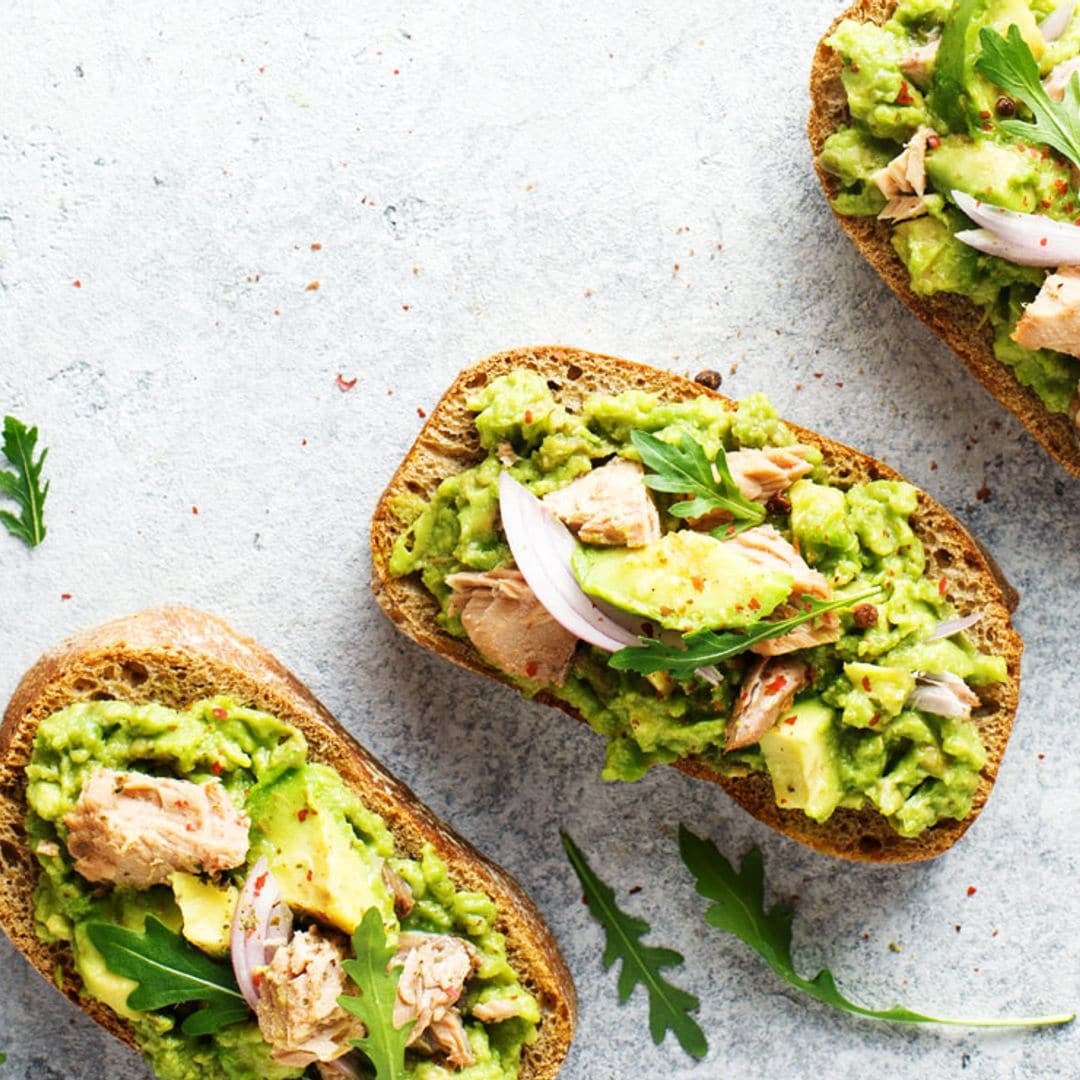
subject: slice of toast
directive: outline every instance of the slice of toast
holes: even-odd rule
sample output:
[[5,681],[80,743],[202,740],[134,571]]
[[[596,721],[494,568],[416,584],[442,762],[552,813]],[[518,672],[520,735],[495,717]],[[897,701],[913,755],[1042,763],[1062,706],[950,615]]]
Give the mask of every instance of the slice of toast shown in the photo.
[[[466,400],[487,382],[520,367],[534,371],[547,380],[557,400],[572,408],[591,393],[613,394],[632,389],[646,390],[673,402],[707,394],[729,401],[688,379],[626,360],[560,347],[540,347],[499,353],[464,370],[444,395],[379,501],[372,520],[373,590],[377,600],[400,630],[419,644],[462,667],[511,686],[511,680],[487,664],[467,640],[449,635],[437,624],[438,604],[416,575],[394,578],[388,568],[393,544],[408,524],[394,509],[405,496],[431,498],[439,482],[484,458]],[[899,836],[879,813],[839,809],[821,826],[799,811],[778,808],[768,775],[726,778],[704,763],[687,758],[676,765],[685,773],[720,784],[737,803],[766,824],[821,852],[853,860],[901,862],[928,859],[945,851],[967,830],[987,800],[1008,740],[1017,707],[1022,642],[1009,621],[1017,596],[965,529],[935,501],[921,492],[912,524],[925,545],[930,573],[948,574],[951,594],[960,614],[981,609],[986,616],[968,633],[981,649],[1006,657],[1009,680],[982,690],[984,704],[975,717],[988,754],[971,815],[963,821],[943,821],[912,840]],[[874,458],[791,424],[799,441],[820,447],[838,486],[874,479],[901,479],[898,473]],[[535,699],[583,720],[577,711],[544,690]]]
[[[891,245],[889,225],[872,217],[854,217],[837,214],[838,221],[860,252],[894,292],[930,329],[948,344],[974,377],[1023,424],[1046,451],[1074,476],[1080,476],[1080,438],[1069,416],[1050,412],[1032,389],[1021,385],[1011,369],[994,356],[993,331],[981,308],[965,297],[944,293],[924,297],[913,293],[909,272]],[[817,161],[827,138],[850,121],[846,95],[841,82],[841,59],[825,41],[845,17],[861,22],[885,23],[896,7],[895,0],[856,0],[830,27],[817,46],[812,65],[809,90],[811,103],[807,129],[818,179],[831,202],[839,192],[839,181],[821,168]]]
[[546,922],[518,883],[444,824],[346,732],[309,690],[265,649],[235,631],[220,618],[185,607],[171,606],[153,609],[83,631],[45,654],[21,679],[0,725],[0,923],[17,947],[51,984],[62,971],[62,992],[112,1034],[137,1050],[130,1025],[105,1005],[79,995],[80,982],[65,947],[43,943],[34,933],[32,896],[38,867],[25,839],[25,769],[39,722],[50,714],[76,702],[107,699],[160,704],[181,710],[200,699],[224,693],[246,706],[264,710],[300,729],[308,741],[311,760],[332,766],[369,807],[384,818],[395,837],[398,853],[416,857],[429,841],[447,865],[456,888],[483,891],[496,903],[509,957],[524,986],[540,1000],[543,1014],[537,1041],[524,1049],[522,1076],[540,1080],[556,1076],[570,1045],[576,1020],[576,994],[571,977]]

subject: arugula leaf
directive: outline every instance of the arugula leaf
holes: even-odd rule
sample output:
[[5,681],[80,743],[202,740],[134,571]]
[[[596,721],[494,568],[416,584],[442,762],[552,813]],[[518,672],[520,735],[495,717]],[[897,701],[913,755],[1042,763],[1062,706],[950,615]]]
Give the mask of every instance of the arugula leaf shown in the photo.
[[640,646],[626,646],[610,655],[608,662],[613,669],[635,671],[642,674],[668,670],[675,678],[687,678],[697,670],[746,651],[758,642],[780,636],[825,613],[849,607],[882,592],[881,585],[858,594],[830,601],[824,601],[808,596],[801,597],[798,602],[802,610],[790,617],[775,621],[757,621],[742,629],[725,631],[701,630],[684,635],[681,645],[668,645],[657,639],[642,637]]
[[709,1048],[699,1024],[688,1014],[700,1006],[699,998],[669,983],[661,973],[663,969],[681,965],[685,960],[680,953],[670,949],[645,945],[639,940],[651,929],[645,921],[627,914],[618,907],[613,889],[597,877],[569,835],[561,831],[561,838],[569,860],[582,885],[589,911],[603,926],[607,938],[602,964],[608,970],[618,958],[622,961],[617,985],[619,1001],[624,1004],[640,982],[648,992],[650,1033],[655,1044],[661,1044],[668,1030],[672,1030],[684,1051],[696,1058],[704,1058]]
[[715,464],[720,480],[715,479],[712,466],[702,446],[686,433],[681,433],[678,447],[666,442],[649,433],[637,430],[631,432],[631,441],[650,471],[644,478],[645,485],[654,490],[693,497],[675,502],[668,509],[673,516],[680,518],[698,518],[715,509],[727,510],[736,520],[758,524],[765,519],[765,507],[743,497],[730,472],[723,447],[718,448]]
[[1080,167],[1080,80],[1075,73],[1067,85],[1064,99],[1060,104],[1049,97],[1041,81],[1038,66],[1018,27],[1014,24],[1009,26],[1007,38],[985,27],[979,32],[982,52],[975,65],[976,69],[1011,96],[1023,101],[1035,116],[1035,123],[1016,120],[1001,121],[999,125],[1003,131],[1019,139],[1052,146]]
[[16,472],[0,469],[0,492],[18,504],[21,512],[18,517],[10,511],[0,510],[0,521],[10,533],[20,538],[31,548],[41,543],[46,534],[43,518],[43,508],[49,488],[49,481],[42,489],[40,485],[41,473],[48,451],[44,449],[35,463],[34,455],[38,434],[37,427],[29,429],[12,415],[4,419],[2,451]]
[[343,967],[360,991],[360,996],[343,995],[338,998],[338,1005],[361,1019],[366,1030],[365,1036],[352,1041],[367,1057],[376,1071],[376,1080],[402,1080],[406,1077],[405,1050],[409,1032],[415,1021],[410,1021],[399,1028],[394,1027],[392,1019],[401,967],[388,967],[396,952],[387,943],[381,915],[376,907],[369,907],[353,936],[353,945],[356,958],[344,962]]
[[776,905],[766,912],[764,905],[763,859],[759,849],[752,849],[743,858],[738,871],[721,855],[713,842],[699,837],[680,824],[679,844],[682,860],[695,880],[696,892],[715,902],[706,910],[705,921],[711,926],[733,934],[758,952],[774,972],[792,986],[822,1003],[855,1015],[899,1023],[932,1023],[970,1027],[1029,1027],[1071,1023],[1076,1014],[1020,1019],[943,1019],[915,1012],[899,1005],[883,1010],[868,1009],[849,1000],[839,991],[829,970],[824,968],[810,980],[800,976],[795,969],[791,955],[792,913]]
[[109,971],[140,983],[127,997],[126,1006],[137,1011],[155,1010],[165,1006],[191,1002],[206,1002],[208,1006],[187,1015],[180,1028],[186,1035],[205,1035],[247,1018],[251,1012],[239,991],[230,965],[213,960],[169,929],[153,915],[147,915],[144,934],[109,923],[97,922],[88,924],[87,933],[93,945],[102,955]]

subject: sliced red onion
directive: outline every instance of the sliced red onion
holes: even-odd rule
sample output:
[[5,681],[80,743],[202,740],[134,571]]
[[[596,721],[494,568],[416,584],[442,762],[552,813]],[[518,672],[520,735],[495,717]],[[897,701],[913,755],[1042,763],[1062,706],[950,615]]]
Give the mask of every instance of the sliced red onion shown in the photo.
[[1060,245],[1054,246],[1048,238],[1046,247],[1040,245],[1036,251],[1030,243],[1006,240],[987,230],[976,229],[959,231],[955,234],[955,238],[985,254],[1001,258],[1014,264],[1052,269],[1062,265],[1076,265],[1078,251],[1062,252]]
[[1022,213],[984,203],[961,191],[953,190],[951,194],[958,207],[983,229],[959,231],[956,238],[985,253],[998,256],[1021,265],[1052,267],[1080,264],[1080,227],[1070,222],[1057,221],[1044,215]]
[[945,621],[939,624],[925,640],[929,642],[950,637],[973,626],[984,617],[985,612],[976,612],[965,616]]
[[328,1062],[319,1062],[319,1069],[322,1076],[337,1075],[353,1080],[364,1080],[365,1074],[361,1072],[354,1056],[351,1054]]
[[574,636],[611,653],[625,646],[639,644],[639,637],[606,614],[584,593],[573,574],[570,562],[576,543],[571,533],[539,500],[505,470],[499,477],[500,514],[507,540],[518,568],[539,602],[558,623]]
[[1038,25],[1045,42],[1051,42],[1059,38],[1066,28],[1072,16],[1075,6],[1076,0],[1060,0],[1056,8]]
[[231,959],[238,986],[246,1002],[254,1010],[257,1005],[258,997],[254,981],[255,970],[269,963],[278,947],[287,944],[292,937],[293,917],[265,858],[259,858],[251,869],[239,896],[231,927],[230,942]]
[[932,673],[916,672],[916,687],[905,702],[906,706],[946,718],[964,720],[970,719],[972,708],[980,704],[980,700],[961,678],[951,673]]

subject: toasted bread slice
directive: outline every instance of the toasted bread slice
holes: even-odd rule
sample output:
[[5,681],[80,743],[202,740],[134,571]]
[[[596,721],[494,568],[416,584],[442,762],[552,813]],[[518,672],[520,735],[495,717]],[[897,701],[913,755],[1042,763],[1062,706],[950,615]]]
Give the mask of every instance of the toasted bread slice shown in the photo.
[[[446,634],[437,623],[438,604],[416,575],[395,579],[387,568],[394,542],[407,524],[393,509],[403,495],[431,497],[441,480],[474,464],[484,456],[466,400],[486,383],[517,368],[531,369],[547,380],[557,400],[571,407],[592,393],[615,393],[640,388],[674,402],[713,392],[688,379],[629,361],[563,347],[542,347],[499,353],[464,370],[441,399],[377,505],[372,522],[373,590],[379,603],[402,632],[422,646],[471,671],[513,686],[509,679],[488,665],[468,641]],[[980,648],[1006,657],[1009,681],[987,688],[976,720],[989,755],[968,819],[942,822],[913,839],[901,838],[879,813],[839,810],[822,826],[798,811],[778,808],[769,776],[760,774],[726,779],[703,762],[683,759],[676,766],[687,774],[719,783],[733,799],[757,818],[790,837],[827,854],[861,861],[898,862],[928,859],[945,851],[967,830],[986,802],[1007,743],[1017,707],[1022,644],[1009,619],[1017,594],[998,580],[991,562],[964,528],[932,498],[922,493],[912,524],[925,545],[931,572],[947,573],[958,611],[983,610],[987,614],[969,634]],[[871,479],[902,479],[895,471],[871,457],[791,424],[800,441],[820,447],[838,486]],[[576,710],[543,690],[535,699],[584,720]]]
[[[896,294],[930,329],[945,341],[977,380],[1017,417],[1044,449],[1074,476],[1080,476],[1080,443],[1075,426],[1067,415],[1050,412],[1032,389],[1022,386],[1010,368],[997,359],[993,351],[993,332],[981,308],[966,298],[944,293],[925,297],[916,295],[911,288],[909,272],[890,244],[890,225],[874,218],[836,215],[841,226],[870,264]],[[830,202],[839,192],[839,181],[821,168],[817,161],[827,138],[850,121],[846,95],[841,82],[841,59],[825,41],[845,17],[864,22],[885,23],[896,7],[895,0],[856,0],[830,27],[816,48],[809,81],[811,104],[807,128],[817,175]]]
[[62,971],[62,992],[112,1034],[137,1050],[129,1024],[105,1005],[80,995],[80,982],[65,947],[45,945],[34,933],[32,896],[38,866],[25,841],[25,769],[39,722],[53,712],[79,701],[113,699],[183,708],[202,698],[222,693],[298,727],[308,740],[311,760],[330,765],[389,825],[400,853],[416,857],[428,841],[447,865],[457,888],[484,891],[497,903],[509,957],[523,984],[540,1000],[543,1016],[537,1041],[524,1050],[523,1077],[554,1078],[570,1046],[576,1019],[576,997],[573,982],[555,941],[538,910],[518,883],[445,825],[347,733],[310,691],[266,650],[236,632],[220,618],[181,606],[155,608],[83,631],[44,655],[22,678],[7,709],[0,730],[0,924],[18,948],[50,983]]

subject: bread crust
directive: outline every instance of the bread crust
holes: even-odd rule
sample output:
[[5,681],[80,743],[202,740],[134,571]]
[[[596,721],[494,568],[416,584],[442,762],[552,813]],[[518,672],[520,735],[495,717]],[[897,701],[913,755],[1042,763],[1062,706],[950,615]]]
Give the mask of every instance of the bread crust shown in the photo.
[[[518,367],[535,371],[548,381],[557,400],[572,405],[593,392],[614,393],[637,388],[677,401],[708,394],[733,406],[734,402],[686,378],[629,361],[559,346],[545,346],[499,353],[462,371],[431,414],[376,507],[371,528],[374,597],[400,631],[425,648],[466,669],[513,687],[512,681],[486,663],[468,641],[446,634],[437,623],[438,604],[416,575],[395,579],[388,569],[393,544],[407,524],[394,507],[405,496],[430,498],[441,480],[472,465],[483,457],[466,399],[491,380]],[[949,577],[950,593],[960,613],[982,609],[986,616],[969,633],[980,647],[1006,657],[1008,681],[981,691],[986,703],[974,715],[988,752],[971,815],[962,822],[944,821],[912,839],[899,837],[880,814],[840,809],[822,826],[798,811],[781,809],[775,802],[770,778],[759,774],[741,778],[724,778],[703,762],[688,760],[676,763],[681,772],[717,783],[750,814],[795,840],[824,853],[857,861],[902,862],[928,859],[943,853],[970,827],[987,800],[1007,743],[1018,703],[1022,642],[1009,620],[1017,593],[997,578],[990,562],[966,530],[934,500],[921,491],[912,526],[925,544],[930,572]],[[820,447],[839,485],[873,479],[903,479],[893,469],[869,456],[791,424],[799,440]],[[544,690],[535,698],[585,722],[580,713]]]
[[499,907],[499,929],[506,934],[508,953],[525,986],[540,999],[543,1017],[537,1042],[524,1051],[522,1076],[545,1080],[556,1076],[575,1032],[577,1001],[572,979],[549,928],[521,885],[438,819],[412,792],[351,737],[314,695],[264,648],[239,634],[221,618],[184,607],[167,605],[82,631],[43,655],[24,675],[7,707],[0,730],[0,924],[17,947],[49,982],[59,982],[62,992],[113,1035],[138,1050],[130,1025],[105,1005],[79,996],[79,982],[66,947],[43,944],[34,933],[32,894],[38,867],[25,839],[25,770],[38,724],[48,715],[77,701],[114,698],[135,703],[154,702],[181,709],[202,698],[227,693],[245,705],[264,710],[301,729],[308,741],[311,759],[332,766],[390,826],[399,853],[416,857],[428,841],[446,863],[457,888],[485,891]]
[[[1073,476],[1080,476],[1080,438],[1068,415],[1051,413],[1033,390],[1020,384],[1011,369],[996,358],[993,351],[993,332],[981,308],[962,296],[943,293],[923,298],[912,291],[909,272],[891,245],[889,225],[874,218],[834,215],[863,256],[904,303],[955,352],[968,371],[1015,416],[1052,457]],[[809,87],[811,105],[807,128],[816,173],[831,204],[841,188],[838,179],[825,172],[818,162],[827,137],[851,120],[841,79],[842,64],[839,55],[825,42],[845,17],[865,22],[885,23],[896,7],[895,0],[858,0],[836,18],[817,46],[813,59]]]

